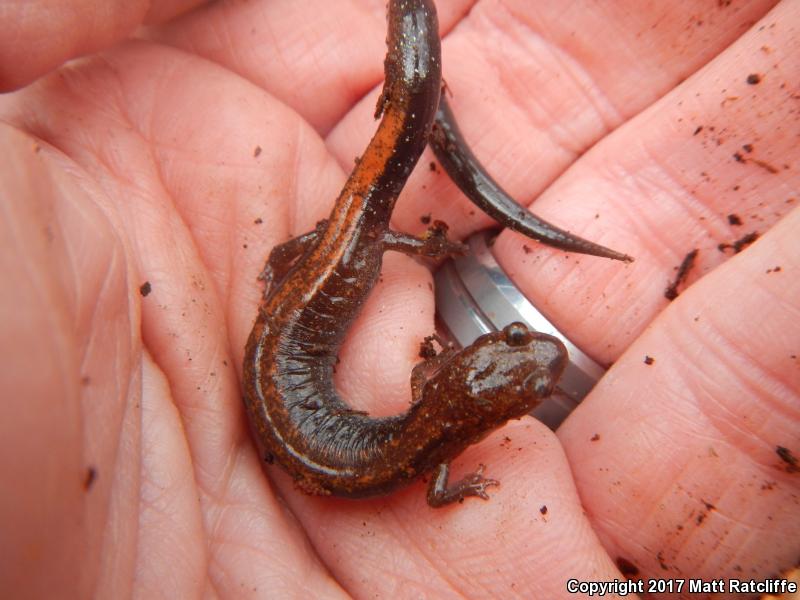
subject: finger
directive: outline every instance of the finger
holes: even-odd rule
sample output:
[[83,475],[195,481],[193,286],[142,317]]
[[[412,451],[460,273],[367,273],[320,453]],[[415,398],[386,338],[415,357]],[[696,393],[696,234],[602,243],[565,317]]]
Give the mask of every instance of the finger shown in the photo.
[[[134,334],[138,327],[138,308],[132,298],[131,270],[116,224],[93,201],[103,190],[80,177],[74,163],[32,137],[5,124],[0,125],[0,144],[4,149],[0,178],[3,200],[0,204],[0,269],[5,283],[0,299],[2,354],[0,377],[3,401],[0,405],[0,478],[5,492],[0,495],[0,523],[4,546],[11,549],[0,563],[0,583],[16,597],[45,597],[55,589],[72,591],[77,597],[100,593],[130,579],[136,547],[140,444],[138,342]],[[104,579],[111,544],[116,554],[114,578]]]
[[[376,87],[383,80],[383,58],[386,52],[386,3],[382,1],[331,2],[324,0],[280,0],[268,2],[251,2],[230,4],[216,3],[163,27],[149,31],[153,38],[207,58],[244,77],[291,107],[320,132],[325,133],[366,93]],[[437,3],[440,27],[443,34],[468,11],[474,0],[444,0]],[[363,150],[365,142],[345,158],[344,165],[351,165],[352,157]]]
[[131,34],[143,22],[169,18],[194,6],[201,4],[203,0],[168,0],[153,4],[144,0],[111,4],[94,0],[69,0],[55,3],[44,0],[29,0],[22,2],[4,3],[2,19],[0,19],[0,91],[8,91],[26,84],[71,58],[91,53],[109,46]]
[[607,549],[637,566],[643,576],[678,574],[682,577],[764,579],[795,565],[800,545],[800,522],[797,518],[797,500],[800,484],[795,460],[800,452],[800,318],[800,237],[800,209],[796,209],[755,244],[696,283],[662,313],[620,359],[587,400],[559,431],[585,506]]
[[140,493],[141,511],[136,557],[136,593],[139,598],[166,597],[198,598],[207,585],[206,576],[209,565],[208,549],[205,540],[205,530],[195,480],[192,474],[191,453],[184,436],[179,414],[171,398],[168,381],[146,353],[142,367],[142,426],[143,436],[142,485]]
[[[637,256],[629,268],[593,259],[543,258],[550,250],[528,255],[516,236],[503,236],[494,246],[495,255],[527,296],[579,345],[604,362],[611,362],[666,305],[665,290],[685,254],[698,248],[697,262],[685,285],[689,285],[721,264],[731,254],[718,251],[719,244],[735,240],[750,232],[763,233],[798,202],[793,190],[800,186],[800,171],[792,167],[800,157],[798,146],[784,124],[795,119],[796,105],[784,74],[800,70],[800,47],[790,28],[770,24],[796,22],[800,9],[796,3],[780,4],[748,33],[691,78],[600,143],[571,169],[537,202],[537,209],[547,218],[549,209],[580,200],[588,211],[583,220],[596,223],[607,233],[597,236],[592,228],[576,230],[579,234]],[[731,224],[730,215],[738,216],[743,225]]]

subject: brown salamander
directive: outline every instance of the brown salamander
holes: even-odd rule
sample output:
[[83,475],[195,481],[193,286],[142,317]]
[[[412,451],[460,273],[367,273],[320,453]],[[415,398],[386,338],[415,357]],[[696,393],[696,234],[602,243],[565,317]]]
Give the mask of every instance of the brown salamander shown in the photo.
[[428,489],[428,503],[436,507],[471,496],[487,498],[485,488],[498,482],[483,477],[480,470],[448,486],[448,463],[468,446],[511,419],[522,417],[551,392],[566,364],[566,350],[558,339],[532,332],[519,322],[484,336],[462,351],[448,349],[416,366],[412,373],[413,404],[406,413],[377,419],[348,407],[333,388],[333,369],[344,335],[379,276],[383,252],[392,250],[435,258],[463,251],[463,246],[446,240],[444,225],[436,222],[423,239],[389,230],[389,220],[397,197],[426,144],[439,101],[441,74],[437,19],[432,0],[390,0],[384,88],[376,110],[383,120],[337,199],[329,218],[311,232],[274,248],[262,275],[267,285],[257,318],[247,343],[244,367],[244,399],[251,428],[263,458],[280,463],[304,492],[357,498],[387,493],[425,473],[433,473]]

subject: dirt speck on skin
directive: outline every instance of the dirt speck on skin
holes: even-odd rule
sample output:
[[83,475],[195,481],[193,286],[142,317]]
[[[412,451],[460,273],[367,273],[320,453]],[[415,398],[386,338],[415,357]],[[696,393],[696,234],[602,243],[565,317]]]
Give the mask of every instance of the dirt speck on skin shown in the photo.
[[761,75],[756,73],[752,73],[754,74],[749,74],[746,79],[746,83],[750,85],[756,85],[760,83],[762,79]]
[[699,249],[692,249],[684,258],[681,264],[677,269],[677,273],[673,281],[667,287],[664,294],[665,298],[671,301],[678,297],[679,294],[678,287],[685,282],[690,272],[694,266],[697,256],[699,253]]
[[631,561],[621,556],[616,558],[616,564],[621,573],[625,576],[629,578],[634,577],[640,573],[639,568]]
[[779,169],[763,160],[752,158],[748,160],[771,174],[775,174],[779,173]]
[[85,477],[84,478],[83,487],[85,491],[89,491],[93,486],[97,479],[98,474],[97,469],[93,466],[89,466],[86,471]]
[[781,460],[785,463],[785,470],[789,473],[795,473],[800,472],[800,466],[797,458],[790,449],[782,446],[776,446],[776,453]]
[[734,254],[737,254],[758,239],[759,233],[755,231],[747,234],[735,241],[731,243],[724,242],[717,245],[717,247],[720,252],[724,252],[729,249],[732,249]]
[[758,158],[752,156],[748,157],[743,154],[750,153],[754,150],[752,144],[746,144],[742,146],[744,153],[737,151],[732,155],[735,161],[744,164],[749,164],[751,163],[765,170],[771,174],[776,174],[780,172],[778,168],[771,164]]

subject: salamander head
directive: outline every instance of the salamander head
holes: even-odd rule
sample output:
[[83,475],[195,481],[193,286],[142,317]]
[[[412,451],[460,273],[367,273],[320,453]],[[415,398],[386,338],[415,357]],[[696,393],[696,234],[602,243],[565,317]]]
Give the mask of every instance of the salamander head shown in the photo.
[[[475,417],[500,424],[511,418],[519,418],[531,410],[543,399],[551,394],[567,363],[568,353],[561,341],[549,335],[536,332],[517,322],[509,325],[500,331],[483,335],[461,353],[458,368],[462,389],[463,399],[462,410],[468,409]],[[448,378],[452,385],[454,373],[450,373]]]

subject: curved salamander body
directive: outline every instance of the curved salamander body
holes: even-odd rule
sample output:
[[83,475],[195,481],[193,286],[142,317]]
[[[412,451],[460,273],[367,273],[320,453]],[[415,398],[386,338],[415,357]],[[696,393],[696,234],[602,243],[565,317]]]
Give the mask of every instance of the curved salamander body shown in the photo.
[[390,249],[417,255],[437,257],[460,252],[463,245],[447,241],[443,224],[437,222],[422,239],[389,230],[389,219],[398,195],[425,146],[438,105],[440,90],[440,50],[435,10],[430,0],[394,0],[389,3],[389,52],[385,62],[386,80],[377,111],[383,116],[377,131],[337,199],[329,219],[318,224],[316,230],[273,249],[263,275],[268,287],[246,347],[244,370],[244,398],[251,427],[264,458],[278,462],[307,493],[361,497],[386,493],[426,472],[434,471],[427,500],[436,507],[474,494],[486,498],[485,487],[496,483],[475,473],[455,485],[447,486],[448,462],[463,449],[509,419],[521,417],[552,390],[564,366],[567,352],[557,339],[531,332],[521,323],[482,337],[463,351],[446,350],[416,367],[411,377],[415,402],[405,414],[377,419],[347,407],[333,387],[333,367],[345,333],[379,276],[383,252]]

